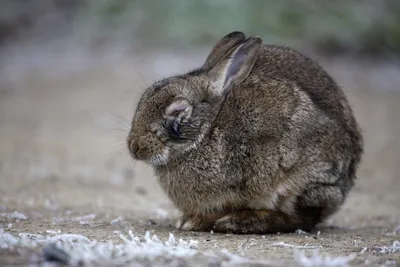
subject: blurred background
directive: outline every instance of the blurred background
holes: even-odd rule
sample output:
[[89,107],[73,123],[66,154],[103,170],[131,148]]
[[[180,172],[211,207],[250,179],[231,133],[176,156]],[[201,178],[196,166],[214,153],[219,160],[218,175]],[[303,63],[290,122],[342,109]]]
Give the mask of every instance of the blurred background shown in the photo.
[[289,45],[318,60],[344,89],[365,134],[366,151],[359,174],[359,182],[340,216],[335,217],[339,225],[365,225],[365,218],[370,218],[375,224],[399,221],[400,187],[400,147],[399,143],[400,129],[400,87],[400,1],[390,0],[336,0],[293,0],[269,1],[213,0],[161,1],[127,0],[0,0],[0,202],[3,210],[45,210],[76,209],[117,214],[134,212],[146,216],[156,210],[167,209],[171,205],[160,190],[150,168],[130,160],[125,146],[125,142],[135,104],[144,89],[157,79],[186,71],[201,65],[214,43],[231,31],[240,30],[249,35],[261,35],[266,43]]
[[0,15],[0,41],[3,46],[17,42],[52,45],[62,42],[64,48],[73,45],[84,46],[88,49],[100,49],[104,47],[117,44],[128,49],[137,46],[149,45],[159,47],[195,47],[212,44],[225,33],[233,29],[244,30],[250,34],[259,34],[268,42],[282,42],[305,46],[328,55],[351,54],[373,56],[389,56],[400,53],[400,5],[399,1],[385,0],[379,1],[369,0],[361,1],[347,0],[332,1],[294,0],[270,1],[254,0],[250,1],[232,0],[205,1],[193,0],[184,2],[171,0],[162,1],[124,0],[113,1],[109,0],[2,0]]

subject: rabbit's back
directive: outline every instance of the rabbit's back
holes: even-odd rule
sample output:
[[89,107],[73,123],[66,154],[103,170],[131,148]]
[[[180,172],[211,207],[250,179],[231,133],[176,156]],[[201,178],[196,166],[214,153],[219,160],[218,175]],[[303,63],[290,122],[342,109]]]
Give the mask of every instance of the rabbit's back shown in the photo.
[[269,79],[293,81],[301,90],[307,93],[314,104],[328,116],[335,119],[343,120],[343,112],[348,112],[348,105],[345,96],[340,88],[327,72],[315,61],[295,50],[289,47],[273,45],[264,45],[258,55],[258,58],[255,64],[249,79],[252,79],[252,75],[257,76],[257,78],[262,80]]
[[[259,166],[278,166],[288,169],[302,161],[302,166],[312,166],[314,161],[324,165],[327,161],[333,169],[335,164],[348,166],[345,179],[352,184],[355,177],[355,171],[360,160],[362,152],[363,142],[359,128],[352,111],[342,90],[319,64],[298,52],[288,47],[269,45],[263,45],[251,73],[244,82],[235,86],[227,96],[215,125],[221,131],[217,133],[223,145],[228,151],[223,151],[225,155],[245,155],[243,147],[247,148],[249,155],[249,162],[244,165],[260,168]],[[280,155],[275,165],[271,162],[275,155]],[[226,170],[238,168],[227,163]],[[234,162],[227,156],[224,162]],[[242,156],[241,161],[248,157]],[[319,159],[314,159],[317,154]],[[270,170],[270,174],[276,170]]]
[[336,126],[342,128],[344,132],[350,139],[353,154],[355,161],[359,162],[362,151],[363,142],[359,127],[357,123],[344,93],[337,83],[333,79],[318,63],[297,51],[289,47],[273,45],[264,45],[261,49],[251,74],[250,74],[247,81],[258,80],[262,83],[269,83],[271,79],[276,81],[289,82],[293,83],[297,88],[306,94],[311,101],[314,108],[315,108],[333,121]]

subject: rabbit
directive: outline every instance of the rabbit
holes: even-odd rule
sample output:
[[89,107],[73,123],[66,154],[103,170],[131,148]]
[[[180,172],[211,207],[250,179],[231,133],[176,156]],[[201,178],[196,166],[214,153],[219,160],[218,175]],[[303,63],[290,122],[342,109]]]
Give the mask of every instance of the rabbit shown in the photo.
[[152,166],[162,188],[182,214],[176,225],[177,229],[189,231],[209,231],[238,234],[258,234],[294,232],[298,229],[310,231],[341,207],[356,180],[356,174],[363,152],[363,140],[360,128],[344,93],[338,85],[319,64],[290,47],[264,44],[259,36],[246,37],[244,33],[236,31],[223,37],[213,48],[201,67],[182,74],[157,81],[144,91],[134,113],[127,143],[132,159],[142,161]]

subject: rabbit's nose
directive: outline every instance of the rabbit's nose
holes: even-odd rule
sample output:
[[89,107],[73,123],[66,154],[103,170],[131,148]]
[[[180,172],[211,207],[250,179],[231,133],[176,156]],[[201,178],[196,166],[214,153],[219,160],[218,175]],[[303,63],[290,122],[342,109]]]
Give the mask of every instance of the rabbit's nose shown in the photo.
[[139,146],[138,146],[137,142],[131,141],[129,147],[132,154],[136,157],[137,155],[137,151],[139,150]]

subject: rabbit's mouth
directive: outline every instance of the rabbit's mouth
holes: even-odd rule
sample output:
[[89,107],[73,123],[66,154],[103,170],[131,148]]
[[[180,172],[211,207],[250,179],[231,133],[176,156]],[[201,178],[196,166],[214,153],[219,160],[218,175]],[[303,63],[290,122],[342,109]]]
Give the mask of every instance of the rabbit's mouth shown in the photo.
[[130,150],[130,154],[133,159],[143,161],[149,163],[147,164],[158,166],[165,165],[168,163],[170,156],[170,150],[166,145],[164,148],[161,152],[155,155],[148,157],[147,157],[143,155],[138,150],[132,146],[134,145],[130,145],[129,150]]
[[165,147],[163,150],[163,152],[154,156],[153,156],[147,161],[152,165],[157,165],[155,166],[165,165],[168,163],[170,154],[170,151],[168,147]]

